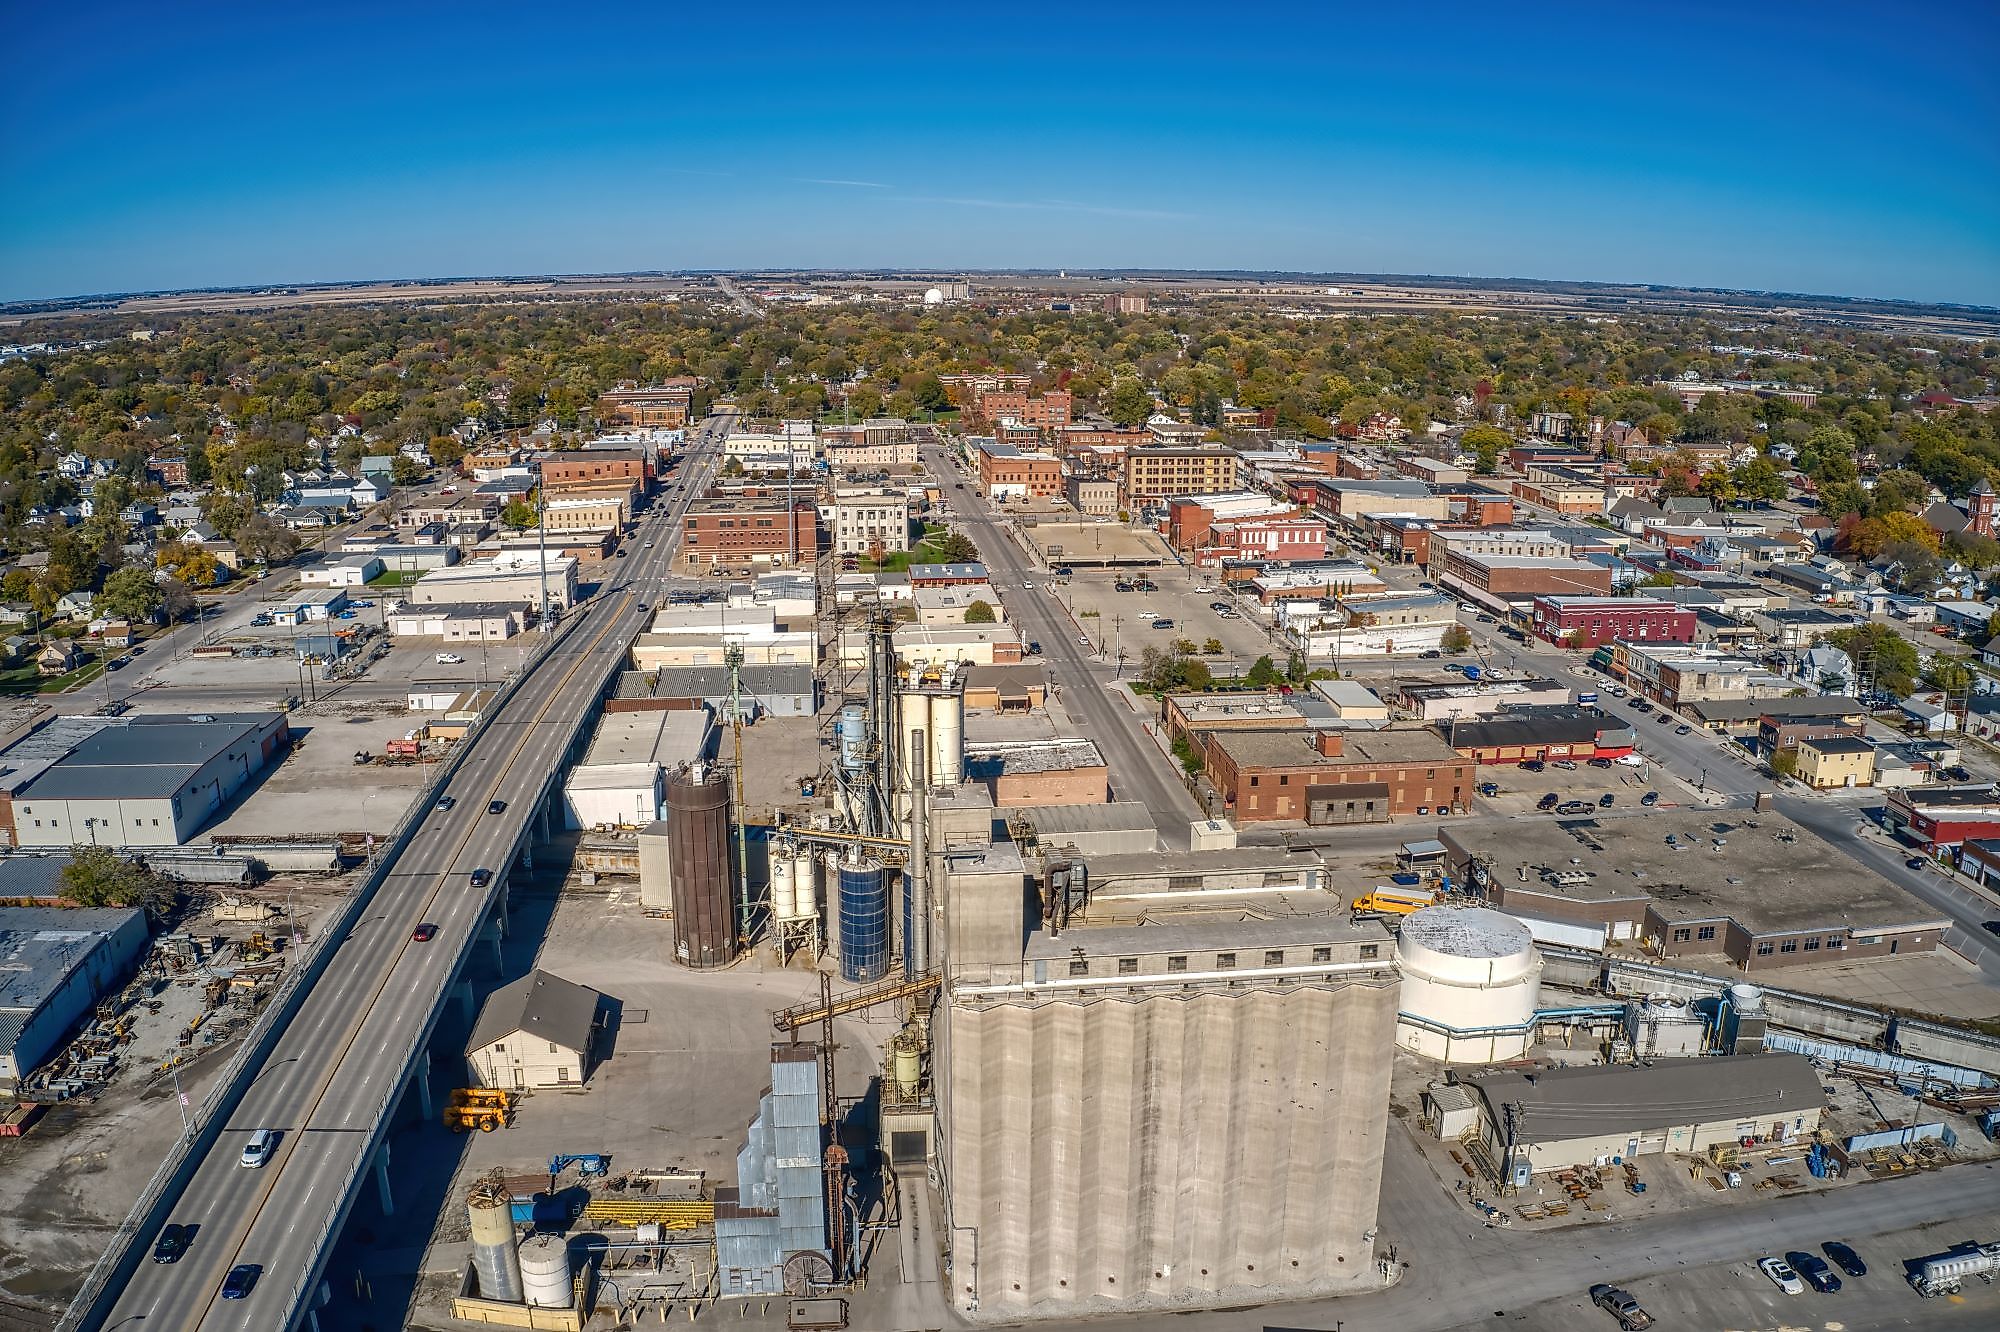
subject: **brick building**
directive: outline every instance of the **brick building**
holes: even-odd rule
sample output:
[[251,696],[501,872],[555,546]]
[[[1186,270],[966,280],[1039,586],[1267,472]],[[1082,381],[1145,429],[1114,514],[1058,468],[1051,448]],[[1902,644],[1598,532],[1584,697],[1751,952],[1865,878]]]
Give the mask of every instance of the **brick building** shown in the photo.
[[695,503],[682,520],[682,547],[675,560],[678,567],[691,572],[721,569],[738,571],[811,562],[818,554],[817,510],[812,504],[773,502],[711,500]]
[[990,423],[1010,419],[1038,430],[1060,430],[1072,424],[1073,395],[1063,390],[1050,390],[1043,394],[1031,396],[1025,389],[996,389],[976,394],[974,411],[977,416]]
[[584,450],[543,454],[539,461],[542,484],[552,491],[571,486],[600,484],[619,480],[643,488],[648,478],[646,459],[639,451],[616,450]]
[[1433,538],[1433,571],[1442,585],[1458,590],[1491,607],[1503,610],[1509,602],[1530,601],[1538,597],[1578,594],[1607,597],[1611,591],[1611,569],[1597,564],[1553,557],[1476,554],[1453,547],[1447,548],[1441,561],[1434,558],[1438,542]]
[[1610,598],[1558,595],[1538,597],[1533,602],[1532,623],[1534,632],[1549,642],[1565,646],[1593,648],[1603,643],[1618,640],[1653,642],[1692,643],[1696,637],[1697,617],[1694,610],[1647,598]]
[[1240,460],[1235,451],[1222,448],[1147,447],[1130,449],[1125,456],[1125,495],[1128,508],[1173,497],[1222,493],[1238,489]]
[[599,396],[596,412],[600,420],[608,424],[675,429],[685,428],[690,418],[693,392],[699,382],[688,376],[686,382],[660,386],[614,389]]
[[1062,462],[1052,454],[1022,451],[998,443],[977,449],[981,490],[991,498],[1039,498],[1060,496],[1063,489]]
[[1289,820],[1318,825],[1378,821],[1440,807],[1463,806],[1470,800],[1475,766],[1426,727],[1365,732],[1319,731],[1305,737],[1294,731],[1213,731],[1202,736],[1206,774],[1238,822]]

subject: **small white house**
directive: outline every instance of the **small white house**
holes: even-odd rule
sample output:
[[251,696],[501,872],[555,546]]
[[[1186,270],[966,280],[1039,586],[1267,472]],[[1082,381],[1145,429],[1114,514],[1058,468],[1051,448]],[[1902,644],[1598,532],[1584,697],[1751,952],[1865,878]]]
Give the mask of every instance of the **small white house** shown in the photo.
[[591,1071],[604,995],[538,969],[490,994],[481,1011],[468,1044],[467,1058],[475,1086],[515,1090],[582,1085]]

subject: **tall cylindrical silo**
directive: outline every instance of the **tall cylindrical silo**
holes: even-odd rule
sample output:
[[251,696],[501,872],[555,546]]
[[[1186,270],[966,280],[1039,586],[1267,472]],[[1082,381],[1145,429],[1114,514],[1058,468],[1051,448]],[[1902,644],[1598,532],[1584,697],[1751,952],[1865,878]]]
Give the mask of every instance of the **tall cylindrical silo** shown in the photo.
[[481,1180],[468,1191],[467,1202],[471,1231],[472,1257],[480,1298],[518,1304],[523,1300],[523,1276],[516,1246],[509,1190],[495,1180]]
[[851,982],[871,982],[887,975],[889,959],[887,878],[882,863],[871,857],[855,857],[841,862],[838,867],[838,894],[840,901],[840,965],[843,978]]
[[932,751],[929,782],[932,787],[955,787],[963,780],[963,716],[964,702],[962,693],[955,692],[932,697],[930,705]]
[[795,858],[789,849],[774,843],[768,849],[769,879],[769,913],[772,921],[792,920],[797,914]]
[[520,1245],[519,1259],[525,1301],[530,1307],[569,1308],[573,1298],[568,1242],[564,1236],[539,1234],[530,1237]]
[[794,879],[795,907],[798,919],[809,919],[818,917],[820,910],[818,890],[817,861],[810,849],[802,848],[796,853]]
[[718,771],[699,783],[677,773],[668,787],[669,877],[674,916],[676,959],[695,968],[723,965],[735,959],[738,933],[734,907],[735,888],[730,849],[730,798],[728,782]]

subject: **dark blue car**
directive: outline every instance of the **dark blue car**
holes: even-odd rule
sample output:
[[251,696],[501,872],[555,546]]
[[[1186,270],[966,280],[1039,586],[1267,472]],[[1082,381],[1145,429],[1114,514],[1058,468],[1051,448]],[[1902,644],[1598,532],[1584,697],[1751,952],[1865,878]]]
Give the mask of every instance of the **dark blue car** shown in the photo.
[[226,1278],[221,1290],[221,1297],[226,1300],[238,1300],[246,1298],[254,1287],[261,1273],[261,1266],[253,1264],[241,1264],[231,1269]]

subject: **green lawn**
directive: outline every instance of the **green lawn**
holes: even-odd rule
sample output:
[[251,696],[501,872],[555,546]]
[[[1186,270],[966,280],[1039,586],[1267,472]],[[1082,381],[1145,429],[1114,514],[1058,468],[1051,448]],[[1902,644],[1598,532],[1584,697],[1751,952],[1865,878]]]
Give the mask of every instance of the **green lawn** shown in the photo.
[[368,581],[367,586],[373,588],[400,588],[409,586],[423,576],[424,570],[391,570],[384,573]]
[[91,659],[75,670],[56,677],[42,677],[35,662],[31,659],[22,664],[0,669],[0,694],[44,694],[59,693],[94,680],[104,672],[102,659]]

